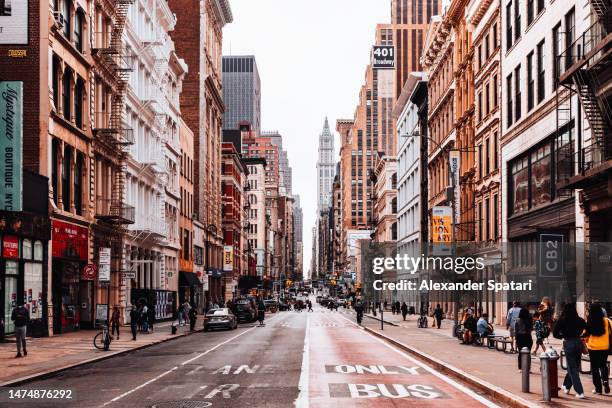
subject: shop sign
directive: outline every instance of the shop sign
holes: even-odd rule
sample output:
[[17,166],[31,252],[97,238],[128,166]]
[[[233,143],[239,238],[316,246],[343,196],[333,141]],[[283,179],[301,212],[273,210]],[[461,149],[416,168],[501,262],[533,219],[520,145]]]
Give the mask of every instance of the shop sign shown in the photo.
[[225,272],[229,272],[233,271],[233,246],[227,245],[228,246],[224,246],[223,267],[223,271]]
[[111,248],[105,247],[100,247],[99,250],[98,266],[99,268],[99,282],[110,282],[111,278],[110,279],[111,265]]
[[108,305],[106,304],[96,304],[96,321],[99,322],[106,322],[108,317]]
[[372,51],[372,68],[376,70],[381,69],[394,69],[395,63],[394,50],[393,46],[374,45]]
[[122,272],[122,278],[126,280],[132,279],[136,279],[136,272],[130,271],[124,271],[126,272]]
[[563,255],[564,238],[564,234],[547,233],[539,234],[538,251],[538,276],[544,278],[561,278],[564,274],[564,253]]
[[202,285],[203,291],[208,291],[209,289],[209,277],[210,276],[202,274],[204,275],[201,278]]
[[3,241],[2,254],[4,258],[19,258],[19,238],[14,236],[4,235]]
[[28,1],[20,0],[14,0],[12,1],[4,1],[0,2],[0,44],[5,45],[24,45],[28,44]]
[[[22,211],[22,160],[23,106],[23,81],[0,81],[0,188],[0,209],[8,211]],[[0,22],[0,38],[2,34],[2,27]],[[0,9],[0,21],[3,19]]]
[[449,182],[451,186],[454,185],[455,187],[453,193],[454,193],[455,207],[455,222],[458,223],[460,222],[460,190],[460,151],[456,150],[451,150],[449,153],[450,178]]
[[88,229],[83,227],[61,221],[53,220],[52,225],[52,257],[63,257],[78,258],[86,261],[88,257],[87,255],[88,243]]
[[95,264],[87,264],[83,269],[82,275],[81,278],[83,280],[95,280],[95,279],[97,272],[97,268]]

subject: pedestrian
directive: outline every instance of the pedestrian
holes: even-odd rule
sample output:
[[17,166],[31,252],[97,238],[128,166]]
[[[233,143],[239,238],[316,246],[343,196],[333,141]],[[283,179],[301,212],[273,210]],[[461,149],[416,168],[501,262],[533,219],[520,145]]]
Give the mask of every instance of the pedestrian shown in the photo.
[[149,307],[147,312],[147,316],[148,328],[149,332],[153,332],[154,330],[154,325],[156,318],[155,312],[155,308],[153,307]]
[[142,327],[142,331],[148,334],[149,330],[148,311],[148,307],[146,303],[143,302],[141,310]]
[[434,316],[436,325],[439,330],[441,326],[441,322],[443,319],[443,311],[440,305],[441,304],[437,304],[433,314]]
[[184,304],[182,302],[179,306],[177,314],[178,318],[178,322],[179,326],[182,326],[184,321],[184,311],[183,313],[184,308]]
[[594,303],[589,308],[589,313],[586,324],[586,329],[585,334],[587,339],[586,344],[588,351],[590,363],[592,380],[595,387],[593,394],[602,394],[602,389],[606,394],[610,394],[609,378],[607,363],[608,355],[610,348],[610,333],[612,333],[612,325],[609,319],[605,317],[601,305]]
[[538,307],[538,311],[541,317],[541,321],[548,327],[549,331],[552,330],[553,324],[553,308],[549,297],[543,297],[539,306]]
[[518,318],[521,310],[519,302],[515,301],[514,300],[512,308],[508,310],[506,321],[506,327],[509,331],[509,335],[511,340],[511,348],[510,352],[514,352],[515,348],[515,333],[514,329],[516,321]]
[[[522,308],[519,313],[519,317],[515,322],[515,327],[514,331],[516,339],[516,344],[518,356],[518,368],[520,372],[522,368],[521,365],[521,360],[522,360],[520,352],[523,348],[528,348],[530,353],[533,345],[532,332],[533,328],[533,324],[531,316],[527,308]],[[527,371],[530,367],[526,367]]]
[[188,313],[190,325],[190,331],[194,331],[197,318],[197,311],[195,307],[194,306],[190,307],[190,308]]
[[391,307],[392,314],[395,315],[396,311],[395,304],[395,302],[392,302]]
[[383,306],[385,311],[386,310],[387,310],[388,303],[387,300],[385,300]]
[[406,303],[407,302],[402,302],[401,309],[401,313],[404,321],[405,321],[408,313],[408,307]]
[[137,328],[139,332],[142,332],[143,331],[144,323],[142,309],[143,311],[143,302],[139,300],[137,308],[138,313],[137,324]]
[[466,344],[472,344],[474,335],[477,331],[477,322],[472,312],[469,308],[464,309],[464,314],[462,322],[464,328],[463,337],[463,342]]
[[137,309],[135,305],[131,305],[130,318],[130,326],[132,334],[132,340],[135,341],[136,339],[138,328],[138,324],[140,316],[140,314]]
[[310,299],[307,300],[308,308],[308,312],[313,312],[312,303],[310,300]]
[[188,320],[189,322],[189,315],[191,307],[190,303],[186,300],[183,304],[183,319],[185,326],[187,323]]
[[120,318],[120,312],[119,307],[115,304],[111,317],[111,336],[114,336],[116,330],[117,336],[117,340],[119,340],[120,332],[119,334]]
[[580,337],[586,327],[586,322],[578,314],[574,303],[566,303],[561,314],[553,329],[553,336],[559,339],[563,339],[563,351],[565,352],[567,364],[567,372],[563,384],[562,389],[565,394],[569,394],[572,386],[573,386],[576,394],[576,398],[583,399],[585,398],[582,384],[580,378],[580,372],[581,356],[583,349],[583,345]]
[[29,310],[22,304],[20,304],[12,310],[11,319],[14,323],[15,327],[16,341],[17,353],[15,358],[22,358],[21,350],[23,347],[23,356],[27,356],[26,342],[27,326],[30,320],[30,315]]
[[493,333],[493,329],[491,325],[488,321],[488,315],[487,313],[483,313],[478,320],[477,325],[477,332],[479,336],[481,339],[485,339],[485,338]]
[[265,312],[265,304],[261,298],[260,297],[257,304],[258,318],[259,322],[259,326],[264,326]]
[[396,301],[395,304],[396,313],[399,314],[400,314],[401,310],[401,306],[399,301]]
[[550,333],[549,326],[545,322],[540,312],[536,311],[533,316],[534,320],[534,329],[536,337],[536,348],[533,353],[535,357],[540,347],[542,348],[542,352],[546,352],[546,349],[543,343],[545,339],[549,337]]

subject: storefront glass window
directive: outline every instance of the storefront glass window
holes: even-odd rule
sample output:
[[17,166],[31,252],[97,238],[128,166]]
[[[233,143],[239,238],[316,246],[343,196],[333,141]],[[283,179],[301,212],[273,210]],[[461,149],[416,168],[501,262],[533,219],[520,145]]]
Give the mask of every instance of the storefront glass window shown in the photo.
[[22,257],[25,259],[32,259],[32,242],[28,239],[23,239],[22,243],[23,251]]
[[550,144],[546,144],[535,151],[531,154],[531,184],[532,206],[535,207],[545,204],[550,203],[551,199],[551,165]]
[[528,171],[528,162],[527,158],[514,162],[511,167],[512,174],[513,200],[512,204],[513,214],[528,210],[528,186],[529,182]]
[[43,245],[41,241],[35,241],[34,246],[34,260],[41,261],[43,260]]
[[42,264],[39,263],[25,262],[24,277],[24,304],[29,308],[31,319],[38,319],[42,318],[42,305],[41,305],[43,296],[42,279]]
[[15,329],[14,323],[11,319],[12,310],[17,304],[17,285],[18,263],[14,261],[7,261],[5,269],[6,273],[4,285],[5,290],[4,307],[4,311],[5,333],[8,334],[13,333]]

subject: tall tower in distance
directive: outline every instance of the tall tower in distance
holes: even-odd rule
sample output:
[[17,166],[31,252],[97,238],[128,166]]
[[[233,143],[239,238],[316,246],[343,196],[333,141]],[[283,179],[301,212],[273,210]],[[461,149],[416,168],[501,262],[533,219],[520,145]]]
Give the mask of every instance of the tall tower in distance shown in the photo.
[[256,62],[255,56],[251,55],[249,56],[222,56],[222,63],[223,99],[225,106],[223,121],[223,129],[238,129],[241,121],[249,121],[252,130],[259,134],[261,127],[261,84]]
[[318,160],[317,164],[318,180],[317,192],[318,194],[318,205],[317,207],[318,213],[322,210],[328,209],[331,204],[331,193],[335,169],[334,156],[334,137],[329,127],[327,116],[325,119],[323,130],[319,137]]

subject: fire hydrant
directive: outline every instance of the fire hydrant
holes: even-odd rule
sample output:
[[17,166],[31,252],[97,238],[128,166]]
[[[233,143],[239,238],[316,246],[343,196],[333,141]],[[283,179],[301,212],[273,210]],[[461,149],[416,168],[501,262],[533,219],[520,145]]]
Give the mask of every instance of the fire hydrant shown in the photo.
[[547,351],[540,354],[542,381],[543,401],[550,401],[552,397],[558,397],[558,365],[559,355],[553,347],[551,345]]

